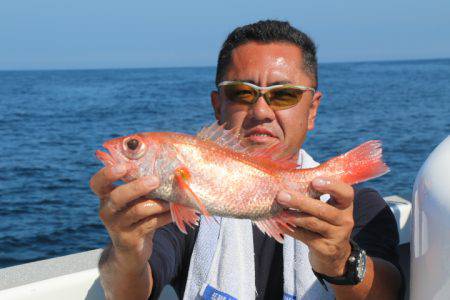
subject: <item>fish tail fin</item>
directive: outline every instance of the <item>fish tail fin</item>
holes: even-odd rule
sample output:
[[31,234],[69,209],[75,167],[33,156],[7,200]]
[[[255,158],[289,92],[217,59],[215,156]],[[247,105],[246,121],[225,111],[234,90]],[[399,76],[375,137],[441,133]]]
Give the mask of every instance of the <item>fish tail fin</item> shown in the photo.
[[318,168],[324,168],[324,174],[330,172],[332,176],[336,176],[342,181],[351,185],[371,179],[381,176],[389,172],[389,168],[382,160],[382,146],[380,140],[372,140],[362,144],[346,153],[331,159]]

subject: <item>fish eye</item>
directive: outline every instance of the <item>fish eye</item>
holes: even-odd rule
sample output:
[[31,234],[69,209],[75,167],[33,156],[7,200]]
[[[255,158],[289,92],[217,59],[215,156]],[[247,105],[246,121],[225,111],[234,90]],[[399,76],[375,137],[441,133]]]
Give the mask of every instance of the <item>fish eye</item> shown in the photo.
[[132,136],[127,138],[123,141],[123,154],[130,159],[135,160],[140,158],[145,154],[146,150],[146,146],[145,144],[140,137],[136,136]]
[[128,140],[126,144],[129,149],[131,150],[135,150],[137,149],[139,145],[139,141],[136,139],[132,139]]

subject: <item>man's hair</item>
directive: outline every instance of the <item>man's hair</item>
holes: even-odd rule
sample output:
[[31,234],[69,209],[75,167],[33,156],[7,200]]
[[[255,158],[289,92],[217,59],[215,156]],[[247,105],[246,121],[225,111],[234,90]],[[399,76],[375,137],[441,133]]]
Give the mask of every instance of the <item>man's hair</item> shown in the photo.
[[291,26],[289,22],[273,20],[266,20],[236,28],[230,33],[223,44],[219,54],[216,75],[216,86],[220,83],[226,72],[227,68],[231,62],[231,54],[233,50],[239,46],[252,41],[264,43],[281,42],[291,43],[298,46],[302,50],[303,58],[303,67],[306,73],[311,76],[317,86],[318,82],[317,69],[316,46],[310,37],[301,31]]

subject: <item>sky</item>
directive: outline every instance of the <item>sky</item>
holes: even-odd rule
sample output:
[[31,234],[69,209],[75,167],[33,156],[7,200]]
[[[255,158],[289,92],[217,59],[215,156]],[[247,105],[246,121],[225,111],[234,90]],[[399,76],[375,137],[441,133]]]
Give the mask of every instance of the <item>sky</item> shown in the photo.
[[206,0],[170,1],[133,0],[129,1],[108,0],[0,0],[0,70],[47,69],[124,68],[199,66],[214,66],[221,45],[228,33],[236,27],[263,19],[273,19],[286,20],[312,37],[318,45],[318,62],[337,62],[445,58],[450,58],[450,1],[446,0],[388,0],[366,1],[356,0],[338,1],[334,0],[296,1],[231,0],[223,1]]

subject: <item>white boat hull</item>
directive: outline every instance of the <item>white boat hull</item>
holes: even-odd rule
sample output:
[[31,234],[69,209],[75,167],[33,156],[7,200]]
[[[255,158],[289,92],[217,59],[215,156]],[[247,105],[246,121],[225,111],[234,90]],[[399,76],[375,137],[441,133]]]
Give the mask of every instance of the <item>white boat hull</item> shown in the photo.
[[413,195],[413,218],[411,250],[411,273],[410,288],[412,300],[433,299],[450,299],[450,135],[432,152],[422,167],[416,179]]

